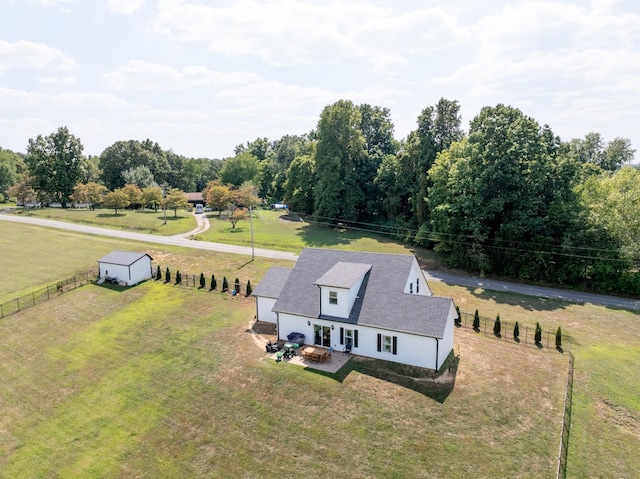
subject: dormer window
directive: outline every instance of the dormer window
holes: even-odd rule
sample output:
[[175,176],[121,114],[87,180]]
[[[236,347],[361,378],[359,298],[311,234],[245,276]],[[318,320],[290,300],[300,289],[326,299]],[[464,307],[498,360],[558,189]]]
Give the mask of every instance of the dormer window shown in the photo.
[[337,292],[335,291],[330,291],[329,294],[329,303],[332,304],[337,305],[338,303]]

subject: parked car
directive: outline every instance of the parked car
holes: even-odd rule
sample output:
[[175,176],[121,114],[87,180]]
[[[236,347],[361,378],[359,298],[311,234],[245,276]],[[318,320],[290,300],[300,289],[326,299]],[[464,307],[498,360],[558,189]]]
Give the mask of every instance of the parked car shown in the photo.
[[304,346],[305,335],[301,333],[297,332],[293,332],[287,335],[287,340],[289,343],[296,344],[300,347]]

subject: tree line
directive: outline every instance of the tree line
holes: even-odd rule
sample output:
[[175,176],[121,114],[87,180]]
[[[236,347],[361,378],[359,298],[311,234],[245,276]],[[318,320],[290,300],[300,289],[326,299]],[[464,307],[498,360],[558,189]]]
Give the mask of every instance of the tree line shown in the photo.
[[363,227],[393,235],[397,239],[439,251],[451,266],[481,273],[505,275],[526,280],[565,284],[605,292],[640,293],[640,279],[638,274],[640,214],[640,171],[628,165],[635,155],[628,138],[616,138],[606,143],[599,133],[589,133],[583,138],[562,141],[551,129],[507,104],[483,108],[466,130],[462,129],[459,102],[443,99],[421,111],[416,128],[402,142],[395,139],[390,109],[342,100],[323,108],[316,128],[304,135],[286,135],[274,142],[262,137],[235,147],[234,156],[225,159],[185,158],[150,141],[119,141],[106,148],[99,157],[83,157],[81,142],[64,127],[50,135],[29,140],[26,156],[0,149],[0,194],[27,192],[35,197],[62,203],[79,199],[83,190],[102,188],[111,193],[128,194],[131,206],[134,187],[144,194],[138,204],[158,205],[158,190],[202,191],[211,209],[221,211],[231,205],[242,207],[264,203],[285,202],[291,210],[311,215],[318,221]]

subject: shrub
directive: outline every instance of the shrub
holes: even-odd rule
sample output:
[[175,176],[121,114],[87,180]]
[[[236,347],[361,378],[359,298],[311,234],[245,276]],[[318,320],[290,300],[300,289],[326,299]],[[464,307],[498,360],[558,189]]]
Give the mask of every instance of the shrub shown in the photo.
[[251,284],[249,279],[247,282],[246,291],[246,295],[247,297],[251,295],[252,291],[252,289]]
[[539,322],[537,322],[536,325],[534,340],[536,344],[537,344],[541,343],[542,337],[542,331]]
[[223,277],[222,292],[227,292],[228,290],[228,282],[225,275],[225,277]]
[[461,315],[459,307],[456,305],[457,318],[455,320],[455,324],[458,326],[462,325],[461,324]]
[[480,328],[480,319],[478,309],[476,309],[474,314],[473,327],[474,330],[479,330]]
[[181,274],[178,269],[176,274],[176,278],[175,283],[177,285],[181,284]]
[[217,287],[217,282],[214,274],[213,273],[211,277],[210,290],[215,290]]
[[206,280],[203,272],[201,272],[200,279],[200,288],[204,288],[206,284]]
[[162,277],[161,272],[160,266],[158,265],[157,267],[155,279],[157,280],[161,280]]
[[234,284],[234,289],[236,293],[236,294],[240,294],[241,290],[240,283],[238,278],[236,278]]
[[165,282],[167,282],[167,283],[171,281],[171,274],[169,269],[167,266],[165,273]]
[[518,341],[519,339],[519,324],[517,320],[514,327],[513,335],[514,339],[514,340]]
[[555,342],[556,348],[561,348],[562,344],[562,335],[561,328],[560,326],[557,328]]
[[501,333],[501,327],[500,318],[499,314],[498,314],[495,321],[493,329],[493,331],[496,336],[499,336]]

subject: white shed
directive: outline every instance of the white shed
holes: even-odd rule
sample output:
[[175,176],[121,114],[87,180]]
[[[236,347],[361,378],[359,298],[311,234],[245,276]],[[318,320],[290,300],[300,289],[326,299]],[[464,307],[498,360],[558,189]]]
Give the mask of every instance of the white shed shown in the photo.
[[102,279],[115,279],[119,282],[131,286],[152,277],[151,262],[152,258],[145,253],[115,250],[98,260],[99,268],[99,277]]

